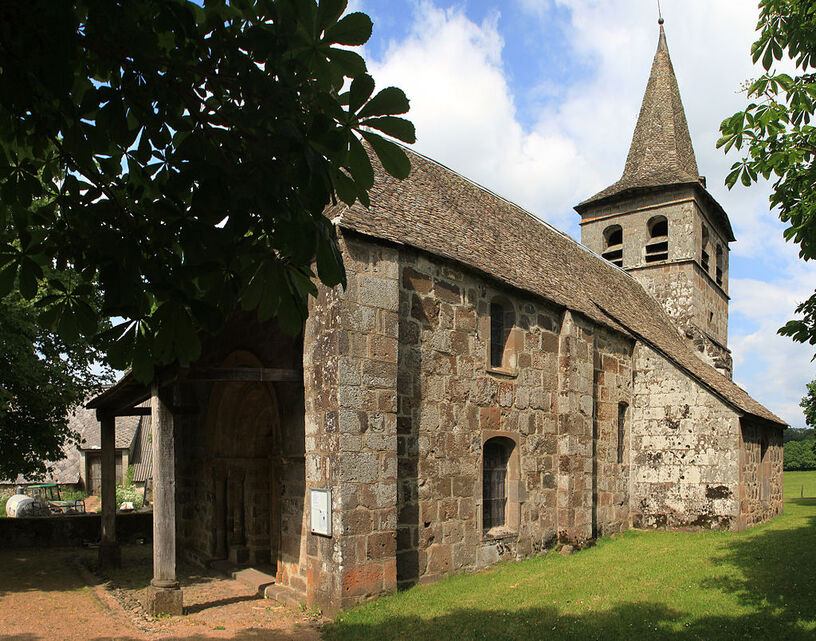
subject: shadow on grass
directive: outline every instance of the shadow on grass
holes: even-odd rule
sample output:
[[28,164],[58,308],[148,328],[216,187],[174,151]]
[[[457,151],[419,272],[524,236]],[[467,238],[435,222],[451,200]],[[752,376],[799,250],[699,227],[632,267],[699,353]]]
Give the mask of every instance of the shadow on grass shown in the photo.
[[487,640],[492,641],[596,640],[705,641],[732,641],[736,639],[783,639],[791,641],[813,641],[814,633],[787,621],[761,613],[740,617],[714,616],[688,621],[686,616],[660,604],[621,604],[609,611],[581,614],[563,614],[554,608],[529,608],[512,611],[460,609],[435,618],[395,617],[378,624],[332,624],[324,628],[324,640],[329,641],[400,640],[418,641],[427,639],[465,641]]
[[[741,574],[741,578],[727,577],[713,578],[704,582],[703,587],[733,593],[743,604],[785,623],[800,621],[816,622],[816,516],[808,516],[803,526],[787,529],[768,529],[754,536],[736,539],[727,545],[724,552],[712,560],[717,563],[737,568]],[[796,499],[785,502],[789,504],[811,508],[816,507],[816,499]]]

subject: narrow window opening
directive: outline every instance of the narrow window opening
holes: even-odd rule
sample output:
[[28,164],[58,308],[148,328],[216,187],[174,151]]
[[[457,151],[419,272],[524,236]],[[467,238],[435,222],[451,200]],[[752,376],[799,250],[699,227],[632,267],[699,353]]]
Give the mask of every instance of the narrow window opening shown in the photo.
[[625,427],[627,404],[621,401],[618,406],[617,438],[617,463],[622,465],[624,458]]
[[502,367],[506,343],[505,320],[505,311],[504,306],[498,303],[491,303],[490,308],[490,363],[491,367],[498,368]]
[[768,463],[766,456],[769,444],[767,436],[763,434],[760,443],[759,479],[760,483],[760,500],[767,500],[769,494]]
[[716,247],[716,281],[718,285],[723,285],[723,251],[722,246],[718,244]]
[[707,273],[709,272],[709,265],[710,259],[708,251],[709,239],[709,232],[707,227],[704,224],[702,227],[702,240],[701,261],[701,265],[704,271]]
[[485,531],[506,526],[507,522],[508,490],[508,466],[513,444],[507,438],[496,437],[485,442],[483,453],[483,526]]
[[649,220],[648,224],[649,234],[649,240],[645,248],[645,262],[650,263],[666,260],[668,259],[668,222],[665,216],[657,216]]
[[619,267],[623,267],[623,231],[621,225],[613,225],[604,230],[604,250],[602,253],[602,257]]

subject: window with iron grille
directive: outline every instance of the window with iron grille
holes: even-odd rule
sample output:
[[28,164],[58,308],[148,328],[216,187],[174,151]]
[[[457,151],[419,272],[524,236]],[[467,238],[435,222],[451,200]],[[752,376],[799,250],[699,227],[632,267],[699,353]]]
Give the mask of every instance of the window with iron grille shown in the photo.
[[617,439],[617,463],[622,465],[624,457],[625,427],[627,404],[623,402],[620,402],[618,408]]
[[506,341],[505,330],[505,310],[503,305],[494,302],[490,304],[490,366],[496,368],[501,368],[503,364],[504,353]]
[[507,482],[510,448],[504,441],[505,439],[495,438],[487,441],[484,446],[483,455],[483,526],[485,530],[506,525],[507,503]]

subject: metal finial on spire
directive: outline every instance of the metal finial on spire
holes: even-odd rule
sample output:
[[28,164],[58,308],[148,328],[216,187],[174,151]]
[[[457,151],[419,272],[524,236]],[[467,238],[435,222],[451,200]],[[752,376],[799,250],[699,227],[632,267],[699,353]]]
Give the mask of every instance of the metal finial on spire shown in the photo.
[[665,22],[662,16],[662,13],[660,4],[660,0],[657,0],[659,17],[658,22],[658,24],[662,26]]

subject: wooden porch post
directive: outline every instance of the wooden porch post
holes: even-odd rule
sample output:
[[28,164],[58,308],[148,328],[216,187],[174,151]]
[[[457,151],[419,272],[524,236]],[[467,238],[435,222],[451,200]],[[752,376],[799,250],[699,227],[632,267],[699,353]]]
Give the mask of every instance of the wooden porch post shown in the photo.
[[101,425],[101,500],[102,506],[101,529],[101,540],[99,550],[99,567],[118,567],[121,562],[121,553],[116,537],[116,503],[115,486],[116,482],[115,473],[115,417],[107,414],[102,414],[99,418]]
[[152,388],[151,408],[153,468],[153,558],[154,574],[149,590],[148,609],[152,615],[165,614],[179,615],[183,613],[182,592],[176,577],[175,481],[174,435],[173,414],[165,399],[166,389],[162,391],[154,381]]

